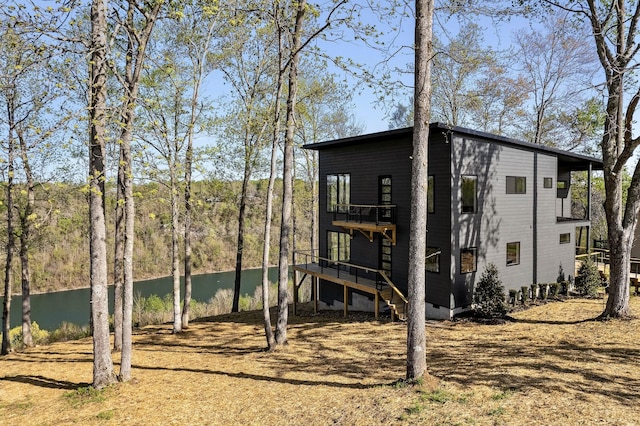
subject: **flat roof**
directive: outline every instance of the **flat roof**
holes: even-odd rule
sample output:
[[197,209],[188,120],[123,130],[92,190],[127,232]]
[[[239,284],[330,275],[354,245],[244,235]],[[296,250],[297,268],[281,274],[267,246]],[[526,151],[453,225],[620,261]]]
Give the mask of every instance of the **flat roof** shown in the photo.
[[[590,163],[593,170],[603,170],[603,161],[598,158],[537,144],[479,131],[461,127],[453,126],[438,122],[430,123],[430,131],[439,130],[452,133],[467,135],[478,138],[531,151],[546,153],[558,157],[564,165],[576,170],[584,170]],[[342,146],[346,146],[386,139],[393,139],[412,136],[413,132],[413,127],[404,128],[391,130],[326,141],[313,144],[307,144],[302,147],[306,149],[321,150]]]

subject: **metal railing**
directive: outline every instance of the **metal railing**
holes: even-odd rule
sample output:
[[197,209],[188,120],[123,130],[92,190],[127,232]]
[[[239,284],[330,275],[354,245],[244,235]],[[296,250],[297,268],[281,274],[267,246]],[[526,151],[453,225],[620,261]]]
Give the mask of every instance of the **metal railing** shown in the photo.
[[348,222],[352,222],[363,223],[363,222],[379,224],[384,223],[396,224],[396,215],[397,205],[369,205],[347,204],[337,204],[333,211],[333,221],[343,219]]
[[[320,268],[320,273],[331,272],[336,274],[336,278],[346,278],[353,279],[353,282],[360,283],[365,279],[374,282],[377,290],[381,289],[383,285],[391,282],[386,276],[383,271],[377,269],[354,264],[347,262],[334,260],[324,257],[319,256],[317,250],[311,251],[298,251],[294,252],[294,265],[304,265],[306,269],[309,269],[309,265],[316,265]],[[400,290],[394,289],[398,292]]]

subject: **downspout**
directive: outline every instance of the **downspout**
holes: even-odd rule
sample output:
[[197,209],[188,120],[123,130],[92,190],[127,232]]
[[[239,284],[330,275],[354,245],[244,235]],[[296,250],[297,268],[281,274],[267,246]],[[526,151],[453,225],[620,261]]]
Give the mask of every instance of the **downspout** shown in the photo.
[[534,160],[533,164],[534,168],[533,189],[533,254],[532,283],[536,284],[538,282],[537,278],[538,254],[538,233],[537,228],[538,216],[537,211],[538,213],[538,153],[534,151]]

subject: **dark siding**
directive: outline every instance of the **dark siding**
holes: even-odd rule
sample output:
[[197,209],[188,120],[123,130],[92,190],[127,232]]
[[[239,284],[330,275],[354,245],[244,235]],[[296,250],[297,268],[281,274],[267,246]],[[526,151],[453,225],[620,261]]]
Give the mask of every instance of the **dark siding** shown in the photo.
[[[410,215],[410,179],[411,165],[410,161],[411,149],[411,140],[406,138],[377,141],[372,143],[339,147],[320,151],[319,156],[319,221],[320,235],[319,248],[321,257],[326,257],[327,251],[326,230],[342,231],[332,226],[333,215],[326,212],[326,175],[338,173],[349,173],[351,189],[350,198],[351,204],[378,204],[378,178],[382,175],[392,176],[392,203],[397,205],[397,244],[392,249],[392,281],[400,288],[406,291],[408,246],[408,237],[407,233]],[[363,235],[356,232],[351,241],[351,263],[374,268],[379,268],[379,234],[372,243]],[[342,288],[333,288],[321,293],[324,301],[329,302],[333,299],[343,300]]]
[[429,175],[434,175],[434,213],[428,215],[427,220],[427,245],[431,247],[439,247],[442,251],[440,258],[440,273],[434,273],[428,272],[426,276],[426,302],[449,308],[451,297],[451,278],[450,274],[451,264],[451,231],[451,181],[450,144],[447,139],[448,136],[440,132],[432,132],[429,143],[429,156],[428,163]]

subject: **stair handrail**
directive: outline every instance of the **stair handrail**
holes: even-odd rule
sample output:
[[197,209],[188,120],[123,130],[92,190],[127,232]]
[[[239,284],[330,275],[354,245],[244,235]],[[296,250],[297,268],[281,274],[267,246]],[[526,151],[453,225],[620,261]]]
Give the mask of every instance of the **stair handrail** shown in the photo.
[[405,304],[409,304],[407,299],[402,293],[393,283],[389,278],[384,271],[380,270],[377,271],[380,275],[386,282],[402,300]]

